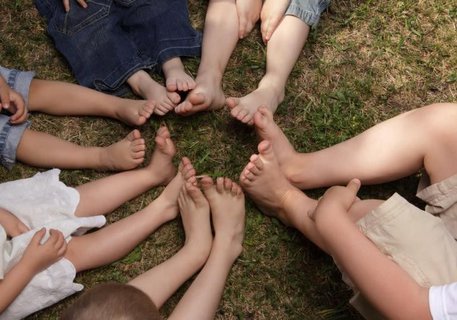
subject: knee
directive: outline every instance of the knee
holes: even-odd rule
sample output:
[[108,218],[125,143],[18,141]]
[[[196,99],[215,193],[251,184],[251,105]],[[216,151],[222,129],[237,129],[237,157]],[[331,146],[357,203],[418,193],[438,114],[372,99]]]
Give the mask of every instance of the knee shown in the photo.
[[429,133],[441,139],[449,138],[453,140],[453,141],[457,141],[457,103],[436,103],[426,107],[428,110],[426,119],[427,129],[431,131]]

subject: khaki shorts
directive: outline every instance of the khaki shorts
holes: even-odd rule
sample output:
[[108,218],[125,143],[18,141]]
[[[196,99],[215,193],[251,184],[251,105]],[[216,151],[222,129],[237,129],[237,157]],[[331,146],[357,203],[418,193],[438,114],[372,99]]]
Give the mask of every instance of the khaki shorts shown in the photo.
[[[417,208],[399,195],[395,194],[380,206],[366,215],[357,223],[360,229],[381,251],[408,272],[421,286],[428,287],[435,285],[440,285],[457,281],[457,243],[453,236],[456,224],[457,182],[457,175],[438,183],[424,188],[427,183],[426,175],[420,183],[417,196],[427,202],[426,211]],[[366,319],[384,319],[381,315],[365,300],[355,287],[355,294],[350,302]],[[347,277],[343,274],[343,279],[353,287]]]

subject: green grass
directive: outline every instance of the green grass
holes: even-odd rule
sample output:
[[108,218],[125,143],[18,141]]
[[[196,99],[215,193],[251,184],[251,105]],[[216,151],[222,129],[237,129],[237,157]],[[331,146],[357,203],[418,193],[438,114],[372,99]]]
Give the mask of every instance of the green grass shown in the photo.
[[[299,151],[306,152],[320,149],[344,140],[383,120],[402,112],[435,102],[456,101],[457,87],[457,34],[456,30],[457,4],[455,0],[417,1],[374,1],[340,0],[334,2],[329,12],[324,15],[318,28],[311,33],[307,44],[289,79],[285,98],[276,115],[276,120]],[[276,221],[262,215],[248,200],[245,251],[232,269],[217,316],[220,319],[360,319],[347,302],[352,292],[342,283],[338,271],[329,258],[294,230],[286,228]],[[235,122],[225,109],[217,112],[182,118],[172,115],[153,119],[141,129],[143,136],[152,144],[154,133],[162,121],[168,125],[178,148],[177,160],[184,155],[190,157],[199,173],[226,175],[236,180],[251,153],[256,151],[257,139],[252,129]],[[0,65],[36,71],[39,78],[75,82],[66,63],[47,36],[45,24],[30,1],[17,1],[0,0]],[[127,257],[111,265],[77,275],[76,281],[90,287],[98,283],[112,280],[124,282],[172,256],[181,247],[184,237],[180,223],[174,220],[154,233]],[[35,114],[31,116],[33,129],[48,132],[82,145],[108,145],[126,135],[130,128],[109,119],[62,117]],[[265,65],[265,50],[257,28],[248,38],[240,41],[228,65],[224,79],[224,92],[230,96],[242,96],[255,88],[263,73]],[[413,176],[393,183],[362,188],[361,196],[385,198],[397,190],[413,202],[417,177]],[[159,188],[143,195],[116,210],[108,220],[115,221],[141,208],[160,193]],[[107,175],[89,170],[67,170],[62,172],[62,180],[69,185],[77,185]],[[29,177],[39,170],[18,163],[11,172],[0,168],[0,181]],[[191,18],[196,28],[202,29],[207,0],[190,0]],[[75,299],[77,294],[54,306],[29,317],[29,319],[56,319],[61,311]],[[163,315],[168,314],[184,291],[185,286],[164,306]],[[185,60],[187,69],[195,75],[199,59]],[[319,196],[323,190],[312,190],[310,196]]]

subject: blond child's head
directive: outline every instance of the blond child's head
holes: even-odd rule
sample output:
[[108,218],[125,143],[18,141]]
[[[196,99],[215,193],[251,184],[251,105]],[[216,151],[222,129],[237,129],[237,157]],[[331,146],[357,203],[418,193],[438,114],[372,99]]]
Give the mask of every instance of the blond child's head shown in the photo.
[[130,285],[114,283],[106,283],[90,289],[86,292],[72,305],[63,313],[61,320],[91,320],[95,319],[126,320],[160,320],[162,319],[157,308],[147,295],[140,290]]

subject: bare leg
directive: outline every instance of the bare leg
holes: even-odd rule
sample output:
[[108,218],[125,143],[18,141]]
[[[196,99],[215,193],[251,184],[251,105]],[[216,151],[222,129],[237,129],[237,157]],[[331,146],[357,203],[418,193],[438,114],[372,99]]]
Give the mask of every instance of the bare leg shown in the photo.
[[164,73],[166,81],[166,87],[168,91],[173,92],[178,91],[185,92],[194,89],[196,84],[193,78],[185,72],[184,65],[179,57],[175,57],[167,61],[163,64],[162,69]]
[[238,18],[235,0],[210,0],[208,8],[205,23],[202,50],[202,57],[196,79],[197,86],[191,91],[186,99],[175,108],[175,112],[182,115],[189,115],[204,110],[218,109],[223,107],[225,98],[222,89],[222,77],[232,52],[234,49],[238,40]]
[[390,181],[407,176],[424,167],[430,176],[432,184],[457,173],[457,164],[454,160],[457,155],[457,146],[455,142],[457,131],[455,124],[457,117],[457,104],[434,104],[402,114],[378,124],[355,137],[331,147],[313,153],[296,153],[288,142],[286,138],[267,111],[263,110],[256,114],[255,124],[260,138],[270,140],[277,156],[281,169],[290,181],[296,186],[302,189],[307,189],[338,184],[344,184],[354,177],[359,178],[363,184],[374,184]]
[[159,115],[163,115],[174,109],[180,101],[180,96],[175,92],[171,92],[167,91],[165,87],[153,80],[149,74],[142,70],[140,70],[131,76],[127,81],[134,93],[146,99],[150,100],[155,101],[155,106],[154,113]]
[[146,147],[139,131],[135,130],[130,133],[123,139],[107,147],[83,147],[48,134],[30,130],[26,130],[23,135],[18,146],[16,155],[18,160],[29,165],[40,167],[55,167],[69,169],[73,169],[88,168],[100,170],[112,170],[116,171],[133,169],[142,163],[144,159]]
[[[257,205],[264,214],[278,218],[284,224],[295,228],[323,250],[326,250],[325,246],[319,233],[317,232],[315,224],[308,216],[308,212],[315,209],[317,201],[307,196],[303,192],[292,185],[281,171],[275,155],[273,151],[272,144],[268,141],[262,141],[259,145],[259,155],[256,154],[251,157],[250,161],[240,175],[240,181],[241,185]],[[353,221],[359,220],[364,214],[380,205],[383,201],[377,200],[358,201],[353,207],[353,211],[350,214]]]
[[161,225],[166,222],[175,218],[178,213],[178,209],[177,200],[184,181],[184,175],[194,175],[195,173],[188,159],[186,164],[181,165],[182,170],[187,170],[179,172],[167,186],[159,197],[142,210],[121,220],[107,226],[95,232],[78,237],[74,237],[69,243],[65,257],[71,261],[76,268],[77,272],[97,267],[111,263],[123,257]]
[[177,289],[196,272],[203,266],[207,259],[211,249],[212,240],[212,235],[208,202],[205,198],[200,190],[193,184],[187,181],[185,186],[183,186],[178,199],[179,207],[186,236],[186,240],[184,246],[176,255],[159,265],[129,282],[132,285],[138,288],[147,294],[159,309]]
[[156,146],[149,165],[143,168],[123,172],[81,185],[76,188],[80,195],[80,201],[76,210],[75,215],[80,216],[91,216],[101,214],[105,214],[110,212],[125,202],[137,196],[155,186],[167,184],[175,174],[176,170],[172,162],[173,157],[177,151],[170,137],[167,127],[161,127],[158,131],[156,137]]
[[207,198],[210,204],[215,235],[209,258],[202,270],[178,304],[169,318],[170,320],[183,319],[192,319],[207,320],[214,319],[217,308],[221,298],[227,277],[233,264],[242,251],[242,244],[244,236],[244,223],[245,217],[244,196],[239,186],[227,178],[218,178],[215,186],[210,178],[207,177],[202,179],[202,187]]
[[259,106],[265,106],[274,114],[279,104],[283,101],[285,93],[285,88],[288,77],[294,66],[300,54],[308,36],[310,27],[300,19],[293,16],[285,16],[273,34],[267,46],[267,54],[266,73],[260,82],[257,89],[249,94],[241,98],[228,98],[226,102],[231,111],[232,116],[244,123],[253,125],[253,117]]
[[29,101],[29,111],[36,111],[55,115],[96,116],[100,116],[113,118],[132,126],[139,126],[144,124],[149,118],[154,110],[154,105],[153,101],[125,99],[109,95],[87,88],[74,84],[56,81],[51,81],[34,79],[31,83]]

